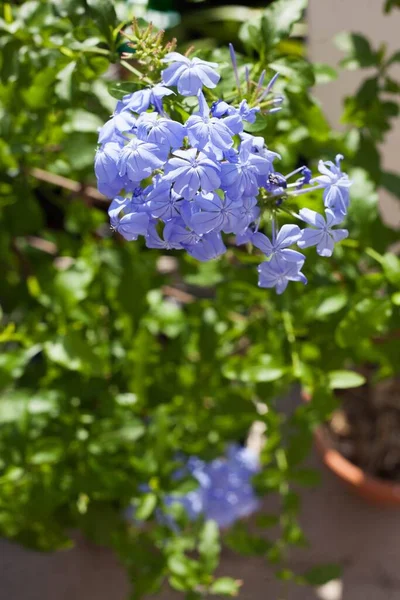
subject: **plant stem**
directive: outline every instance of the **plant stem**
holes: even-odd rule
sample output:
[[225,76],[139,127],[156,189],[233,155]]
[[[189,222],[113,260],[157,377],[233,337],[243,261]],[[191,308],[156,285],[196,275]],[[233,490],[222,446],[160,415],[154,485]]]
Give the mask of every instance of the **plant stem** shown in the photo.
[[282,312],[282,318],[288,342],[289,342],[294,376],[299,379],[301,375],[301,363],[299,355],[296,346],[296,340],[293,323],[292,316],[290,312],[286,308]]

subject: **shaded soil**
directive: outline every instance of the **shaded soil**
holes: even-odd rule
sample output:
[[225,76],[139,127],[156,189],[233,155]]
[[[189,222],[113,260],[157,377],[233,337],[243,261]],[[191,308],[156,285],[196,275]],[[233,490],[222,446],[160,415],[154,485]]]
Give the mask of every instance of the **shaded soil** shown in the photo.
[[399,378],[384,380],[374,385],[368,384],[362,387],[346,391],[340,395],[341,405],[333,414],[331,420],[326,426],[335,447],[343,456],[370,474],[386,480],[400,481],[400,376]]

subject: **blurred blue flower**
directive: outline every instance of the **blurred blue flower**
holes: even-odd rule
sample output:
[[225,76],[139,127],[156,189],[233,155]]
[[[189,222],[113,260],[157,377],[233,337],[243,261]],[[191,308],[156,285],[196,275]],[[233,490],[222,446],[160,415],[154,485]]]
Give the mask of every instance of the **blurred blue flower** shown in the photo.
[[202,152],[197,153],[197,149],[193,148],[187,150],[178,150],[173,153],[173,157],[166,163],[164,179],[173,183],[173,190],[187,200],[191,200],[200,189],[206,192],[213,191],[219,188],[220,182],[219,174],[220,168],[220,164]]
[[203,85],[208,88],[215,88],[221,76],[214,70],[218,65],[214,63],[202,60],[196,57],[191,59],[176,52],[171,52],[164,57],[163,62],[172,63],[166,69],[162,71],[162,81],[167,86],[176,85],[179,93],[186,96],[197,95],[202,88]]
[[167,496],[164,503],[168,506],[174,503],[180,503],[187,511],[188,517],[193,520],[202,514],[205,519],[214,520],[221,527],[228,527],[241,518],[248,516],[257,510],[260,504],[251,484],[251,479],[260,469],[258,457],[253,451],[247,448],[242,448],[237,445],[233,445],[228,449],[226,457],[214,460],[208,463],[194,457],[189,459],[186,466],[187,471],[198,481],[199,485],[198,489],[181,496]]
[[277,294],[282,294],[290,281],[296,281],[305,284],[308,282],[301,270],[303,262],[292,262],[273,256],[271,260],[261,263],[258,267],[259,279],[258,283],[259,287],[271,288],[275,287]]
[[334,244],[344,239],[349,235],[347,229],[339,229],[333,230],[332,227],[341,223],[343,219],[343,214],[338,216],[330,209],[325,209],[326,220],[318,213],[308,208],[304,208],[299,211],[299,215],[302,220],[312,226],[312,228],[306,228],[302,230],[301,239],[296,243],[301,248],[306,248],[312,246],[317,246],[317,252],[320,256],[329,257],[333,254]]

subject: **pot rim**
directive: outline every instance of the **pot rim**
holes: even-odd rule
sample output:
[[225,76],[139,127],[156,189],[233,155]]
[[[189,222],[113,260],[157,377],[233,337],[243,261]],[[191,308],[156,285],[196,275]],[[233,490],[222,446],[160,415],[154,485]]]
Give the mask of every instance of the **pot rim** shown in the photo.
[[[361,468],[357,466],[342,455],[332,444],[323,428],[320,425],[314,432],[318,449],[322,456],[324,462],[335,474],[348,483],[357,488],[362,488],[380,496],[388,496],[396,500],[400,505],[400,483],[388,481],[379,478],[369,474]],[[311,401],[311,395],[302,390],[302,397],[307,402]]]

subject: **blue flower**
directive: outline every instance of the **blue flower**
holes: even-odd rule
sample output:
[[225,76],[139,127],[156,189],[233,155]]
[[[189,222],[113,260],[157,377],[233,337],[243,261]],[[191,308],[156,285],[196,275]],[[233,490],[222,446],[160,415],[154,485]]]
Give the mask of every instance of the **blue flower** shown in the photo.
[[113,199],[108,209],[108,214],[110,218],[110,223],[112,228],[116,229],[119,223],[119,218],[125,209],[129,211],[131,201],[131,197],[118,197],[118,196]]
[[189,461],[188,466],[190,472],[199,482],[199,487],[202,493],[202,513],[206,519],[212,519],[221,527],[228,527],[236,521],[253,513],[259,508],[259,501],[254,492],[251,482],[252,477],[259,471],[260,467],[258,457],[252,450],[234,445],[228,449],[226,457],[214,460],[209,463],[205,463],[201,461]]
[[149,248],[161,249],[165,250],[182,249],[183,247],[180,242],[175,241],[173,238],[173,232],[170,228],[164,227],[163,236],[164,239],[161,238],[157,231],[155,223],[150,223],[147,233],[146,238],[146,246]]
[[127,241],[132,241],[137,240],[139,235],[147,235],[147,232],[149,224],[149,217],[146,213],[140,212],[132,212],[123,216],[119,221],[116,227],[116,231],[122,235]]
[[249,196],[254,196],[258,194],[258,176],[262,175],[266,176],[272,171],[272,159],[264,157],[260,154],[255,154],[251,152],[252,140],[247,140],[241,143],[240,151],[236,157],[228,162],[222,163],[221,180],[222,184],[229,194],[237,197],[242,195]]
[[140,204],[135,204],[131,197],[117,197],[112,202],[108,210],[110,221],[112,228],[122,235],[127,241],[136,241],[139,235],[146,235],[149,224],[149,216],[144,212],[139,212],[140,208]]
[[222,150],[227,150],[233,146],[232,132],[222,119],[215,117],[210,117],[210,110],[201,91],[198,96],[199,104],[199,112],[189,117],[185,125],[187,130],[188,137],[191,145],[201,150],[206,146],[213,150],[218,158],[222,158]]
[[186,249],[195,245],[200,241],[201,237],[186,224],[183,219],[179,218],[173,218],[166,223],[164,230],[164,237],[168,239],[172,243],[174,243]]
[[303,263],[305,259],[304,255],[294,250],[287,248],[300,240],[302,233],[300,229],[297,225],[292,225],[286,224],[281,227],[274,240],[271,242],[267,236],[260,232],[255,233],[252,238],[252,243],[268,257],[274,257],[291,262],[298,262]]
[[137,119],[137,138],[166,148],[166,158],[171,148],[174,150],[179,148],[183,145],[183,140],[186,134],[186,128],[181,124],[171,119],[159,116],[155,111],[151,113],[144,113]]
[[347,214],[349,203],[349,189],[353,182],[348,179],[347,174],[342,173],[340,166],[340,161],[344,158],[339,153],[336,157],[336,165],[330,161],[324,162],[319,160],[318,169],[322,175],[314,179],[318,184],[325,188],[323,196],[325,207],[331,209],[335,214],[343,216]]
[[108,142],[97,149],[95,156],[94,167],[96,176],[99,182],[110,183],[114,181],[119,176],[118,163],[121,151],[121,146],[115,142]]
[[146,206],[153,217],[162,219],[164,222],[180,215],[180,206],[184,199],[171,188],[171,183],[165,180],[161,179],[155,182],[155,184],[147,196],[147,202]]
[[178,150],[173,153],[174,156],[166,163],[164,179],[174,183],[173,190],[187,200],[192,199],[199,190],[207,192],[212,191],[219,188],[220,182],[220,176],[219,178],[220,165],[205,154],[201,152],[197,153],[197,149],[193,148],[188,150]]
[[307,280],[301,270],[303,262],[290,262],[274,256],[270,261],[261,263],[258,267],[259,277],[258,286],[266,288],[276,288],[277,294],[282,294],[290,281],[297,281],[306,284]]
[[256,116],[259,111],[260,111],[260,107],[256,106],[257,107],[250,107],[247,102],[247,100],[243,99],[245,100],[242,100],[237,111],[241,118],[246,121],[252,124],[255,122]]
[[240,134],[243,130],[243,120],[247,120],[243,114],[243,112],[247,113],[244,102],[247,101],[242,101],[239,109],[236,108],[222,100],[218,100],[213,103],[211,107],[211,112],[212,116],[219,118],[224,117],[224,122],[233,134]]
[[301,238],[297,243],[300,248],[306,248],[312,246],[317,246],[317,252],[320,256],[329,257],[333,254],[334,244],[344,239],[348,236],[348,231],[344,229],[339,229],[333,230],[332,227],[340,223],[343,219],[343,215],[336,216],[332,210],[325,209],[326,221],[323,216],[316,212],[306,208],[299,210],[299,215],[302,220],[312,226],[312,228],[306,228],[302,230]]
[[207,194],[200,194],[195,197],[193,201],[195,205],[200,211],[193,214],[191,221],[194,231],[200,235],[213,231],[216,232],[224,231],[226,233],[235,233],[245,228],[241,220],[242,214],[242,207],[241,203],[228,197],[223,200],[215,193],[209,193]]
[[137,139],[132,139],[122,150],[118,162],[118,166],[120,177],[125,175],[133,182],[138,182],[152,174],[154,170],[163,166],[165,158],[165,154],[162,148],[154,144]]
[[217,258],[226,252],[226,248],[224,244],[220,233],[210,232],[210,233],[203,235],[196,244],[186,247],[186,251],[197,260],[204,262]]
[[103,144],[110,142],[124,143],[126,140],[126,134],[132,133],[134,131],[136,123],[136,117],[129,111],[122,110],[123,106],[121,102],[118,102],[115,112],[112,116],[99,130],[98,143]]
[[208,88],[215,88],[221,76],[213,70],[218,64],[202,60],[197,57],[190,59],[176,52],[171,52],[164,57],[163,62],[173,63],[162,71],[162,81],[166,86],[176,85],[179,93],[186,96],[197,95],[202,88],[203,85]]
[[244,228],[239,233],[244,234],[249,227],[251,223],[255,222],[260,216],[260,209],[257,203],[257,198],[253,197],[242,197],[241,220],[241,224]]
[[125,106],[125,110],[130,110],[137,113],[142,113],[149,109],[150,104],[154,106],[158,112],[163,113],[162,103],[162,99],[164,96],[174,94],[174,92],[160,84],[158,84],[150,88],[146,88],[124,96],[122,102]]
[[279,195],[284,193],[287,187],[287,182],[285,177],[281,173],[277,172],[274,172],[269,174],[264,185],[265,189],[272,194]]

